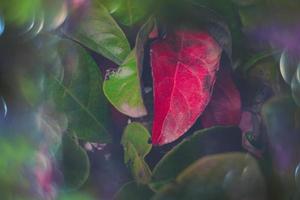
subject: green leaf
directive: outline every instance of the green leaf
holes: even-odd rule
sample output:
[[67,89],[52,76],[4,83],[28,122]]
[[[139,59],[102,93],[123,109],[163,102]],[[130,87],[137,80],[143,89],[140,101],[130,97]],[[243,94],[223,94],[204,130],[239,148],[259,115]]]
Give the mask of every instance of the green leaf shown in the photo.
[[143,67],[145,56],[145,46],[147,42],[149,39],[150,34],[153,29],[157,28],[156,22],[154,18],[152,17],[150,17],[148,21],[141,27],[138,33],[136,38],[135,51],[136,56],[137,60],[137,65],[139,72],[139,76],[143,75],[142,74]]
[[81,139],[89,141],[110,142],[111,138],[107,130],[106,129],[108,121],[108,117],[107,103],[102,90],[102,77],[97,65],[88,53],[78,45],[72,42],[63,39],[60,46],[60,53],[64,69],[64,75],[60,80],[55,76],[51,76],[48,86],[49,96],[53,98],[57,107],[66,114],[69,122],[68,129],[76,134]]
[[117,70],[113,72],[109,72],[105,81],[104,82],[103,87],[104,93],[113,106],[118,109],[122,113],[131,117],[140,117],[146,115],[147,113],[145,106],[144,107],[141,91],[140,81],[138,73],[137,63],[134,51],[132,51],[123,63]]
[[[214,127],[212,128],[204,129],[196,132],[190,137],[184,140],[175,147],[165,155],[155,167],[153,171],[153,174],[151,182],[151,187],[156,190],[160,188],[167,183],[175,180],[176,176],[186,168],[201,157],[207,154],[208,152],[213,153],[214,151],[219,152],[223,151],[218,149],[218,148],[214,142],[214,150],[210,150],[209,146],[211,146],[211,138],[216,138],[226,134],[227,139],[235,138],[239,138],[241,134],[239,128],[235,127]],[[224,146],[219,148],[224,148],[224,150],[230,150],[230,148]]]
[[149,187],[145,185],[141,185],[136,183],[137,182],[130,182],[121,187],[121,188],[117,193],[114,198],[114,200],[150,200],[153,195],[153,191],[149,189]]
[[142,124],[134,122],[134,123],[129,124],[126,128],[122,137],[121,144],[123,145],[124,149],[124,160],[125,164],[129,165],[130,168],[135,179],[138,183],[146,183],[150,180],[151,172],[147,164],[144,160],[144,158],[150,151],[152,147],[152,145],[148,143],[149,139],[150,139],[150,135],[148,131]]
[[113,11],[113,16],[121,23],[127,26],[130,26],[135,24],[141,20],[146,16],[147,12],[147,8],[149,7],[149,2],[151,1],[145,0],[147,1],[135,0],[116,0],[120,3],[118,7],[118,8]]
[[125,35],[121,29],[111,16],[105,7],[101,5],[97,0],[93,0],[91,5],[87,11],[85,16],[80,20],[75,28],[70,28],[66,27],[64,31],[67,36],[98,53],[118,64],[121,64],[130,52],[130,46],[127,39]]
[[254,158],[247,154],[239,153],[229,153],[225,154],[219,154],[212,156],[208,156],[201,159],[187,168],[177,177],[175,182],[167,186],[157,193],[153,200],[172,200],[201,199],[217,200],[224,199],[222,200],[241,199],[254,199],[261,200],[266,199],[266,187],[265,182],[258,165]]
[[139,156],[143,158],[149,153],[152,147],[152,145],[148,142],[150,138],[150,134],[146,128],[140,123],[136,122],[132,122],[134,123],[130,123],[126,128],[122,137],[121,143],[124,145],[128,143],[132,144],[133,146],[136,150]]
[[80,146],[76,142],[70,135],[71,134],[65,134],[63,138],[62,149],[62,156],[61,161],[62,171],[64,178],[64,185],[65,189],[70,190],[75,190],[82,186],[86,181],[88,178],[90,171],[90,164],[88,156],[85,150]]

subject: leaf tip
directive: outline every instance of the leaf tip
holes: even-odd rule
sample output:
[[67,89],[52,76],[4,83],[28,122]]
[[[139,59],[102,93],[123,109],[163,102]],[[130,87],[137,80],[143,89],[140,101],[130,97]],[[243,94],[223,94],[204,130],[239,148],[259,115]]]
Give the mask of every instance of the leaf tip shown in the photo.
[[145,107],[143,106],[145,105],[133,106],[132,106],[126,103],[123,103],[120,107],[120,111],[125,114],[131,117],[135,118],[142,117],[146,115],[147,115],[147,111]]

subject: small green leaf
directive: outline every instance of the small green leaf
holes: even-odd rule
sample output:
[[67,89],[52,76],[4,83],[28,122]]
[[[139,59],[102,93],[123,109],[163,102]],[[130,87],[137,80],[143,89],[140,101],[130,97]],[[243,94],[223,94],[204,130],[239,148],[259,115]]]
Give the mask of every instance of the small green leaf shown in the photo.
[[126,128],[122,137],[121,143],[124,145],[127,143],[129,143],[133,145],[133,146],[136,150],[139,156],[143,158],[149,153],[152,147],[152,145],[148,143],[150,136],[150,135],[148,131],[142,124],[135,122],[131,123],[126,127]]
[[124,149],[124,160],[125,164],[129,165],[130,168],[135,179],[138,183],[146,183],[150,180],[151,172],[147,164],[144,160],[144,158],[150,151],[152,147],[152,145],[148,143],[149,139],[150,139],[150,135],[148,131],[142,124],[134,122],[134,123],[129,124],[126,128],[122,137],[121,144],[123,145]]
[[80,20],[75,28],[70,28],[66,27],[64,31],[67,36],[96,52],[101,54],[105,57],[109,59],[118,64],[121,64],[130,52],[130,46],[127,39],[125,35],[121,29],[111,16],[105,7],[95,0],[93,0],[91,5],[87,11],[83,19]]
[[107,103],[102,90],[102,76],[97,65],[88,53],[80,46],[70,41],[62,40],[60,47],[60,56],[61,56],[64,69],[64,75],[61,80],[54,76],[51,76],[48,86],[49,96],[52,98],[59,109],[66,114],[69,122],[68,129],[76,134],[81,139],[89,141],[110,142],[110,135],[106,129],[108,121],[108,117]]
[[134,178],[135,181],[139,183],[146,184],[149,182],[151,175],[151,171],[149,167],[142,157],[141,158],[137,151],[131,143],[128,143],[122,146],[124,146],[125,155],[125,159],[124,157],[125,162],[129,167]]
[[122,113],[131,117],[140,117],[146,115],[147,113],[145,106],[144,107],[141,91],[140,81],[139,78],[136,58],[133,50],[123,63],[117,70],[116,72],[109,72],[105,81],[104,82],[103,87],[104,93],[113,106],[118,109]]
[[136,182],[130,182],[121,187],[121,188],[114,197],[114,200],[150,200],[153,195],[153,192],[147,187],[149,186],[137,184]]
[[[203,156],[207,154],[208,150],[211,154],[215,151],[218,152],[216,144],[214,142],[214,151],[210,150],[209,146],[211,146],[211,136],[214,136],[214,138],[218,138],[221,135],[226,135],[227,138],[236,138],[240,137],[240,132],[239,128],[235,127],[214,127],[212,128],[204,129],[197,132],[189,138],[185,139],[165,155],[155,167],[153,171],[153,174],[151,182],[151,187],[156,190],[160,188],[167,183],[174,181],[177,175],[194,162]],[[227,147],[224,147],[224,150],[230,151],[231,149]]]
[[177,177],[175,182],[167,186],[157,193],[153,200],[172,200],[201,199],[219,200],[221,199],[225,200],[238,199],[257,199],[261,200],[266,199],[266,187],[264,179],[257,163],[254,158],[247,154],[239,153],[229,153],[225,154],[219,154],[202,158],[187,168]]
[[88,178],[90,170],[90,164],[88,156],[85,150],[77,144],[75,140],[68,134],[65,134],[63,138],[62,149],[62,156],[61,161],[62,171],[64,178],[64,183],[65,189],[70,190],[75,190],[82,186],[85,183]]

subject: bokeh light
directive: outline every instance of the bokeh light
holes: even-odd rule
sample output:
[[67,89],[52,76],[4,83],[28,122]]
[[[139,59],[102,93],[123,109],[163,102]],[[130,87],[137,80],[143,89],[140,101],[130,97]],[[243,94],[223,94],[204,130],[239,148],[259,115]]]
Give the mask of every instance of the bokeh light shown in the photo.
[[292,80],[291,85],[292,95],[294,99],[298,106],[300,106],[300,84],[299,79],[298,79],[296,74],[295,74]]
[[1,97],[2,105],[1,107],[3,108],[1,109],[3,114],[3,118],[5,118],[7,114],[8,110],[7,105],[3,97]]
[[285,83],[291,84],[291,82],[297,69],[299,61],[299,58],[297,57],[290,53],[292,52],[285,51],[281,54],[280,61],[280,69],[283,79],[287,82]]
[[5,22],[2,16],[0,16],[0,36],[4,33],[5,27]]
[[297,188],[299,188],[300,186],[300,163],[296,166],[295,171],[295,175],[294,173],[295,177],[295,180]]

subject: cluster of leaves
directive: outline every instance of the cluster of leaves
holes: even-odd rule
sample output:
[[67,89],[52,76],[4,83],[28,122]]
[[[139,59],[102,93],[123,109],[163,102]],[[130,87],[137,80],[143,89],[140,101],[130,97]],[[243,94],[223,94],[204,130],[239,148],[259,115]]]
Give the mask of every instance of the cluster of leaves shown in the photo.
[[[39,53],[44,66],[39,70],[25,71],[19,81],[22,94],[32,107],[38,110],[51,109],[43,115],[42,126],[43,132],[51,132],[51,142],[60,144],[52,150],[63,174],[63,191],[73,191],[82,187],[87,181],[91,172],[90,165],[91,160],[82,145],[92,143],[117,144],[123,146],[124,162],[131,174],[131,181],[124,185],[113,197],[118,200],[151,199],[284,199],[297,198],[298,174],[295,181],[294,172],[299,160],[297,161],[299,124],[298,125],[299,110],[292,97],[297,97],[298,88],[288,88],[284,80],[291,84],[291,79],[297,74],[295,69],[288,73],[286,51],[281,56],[282,63],[277,55],[283,51],[280,46],[273,47],[268,40],[264,45],[255,48],[244,32],[255,30],[259,25],[261,18],[267,23],[271,16],[261,11],[284,6],[290,8],[290,4],[277,0],[273,5],[269,5],[269,1],[247,0],[194,0],[157,2],[153,1],[125,0],[91,0],[88,4],[76,9],[59,31],[42,37],[42,42],[51,43],[49,47],[42,47],[48,51],[57,50],[52,58],[45,58],[45,51]],[[157,162],[150,162],[151,158],[156,157],[155,150],[161,151],[165,148],[151,145],[163,145],[174,141],[169,146],[170,150]],[[113,126],[120,126],[123,133],[120,140],[116,135]],[[123,125],[118,119],[124,117],[134,122]],[[62,193],[61,199],[73,199],[73,194]],[[112,115],[112,107],[118,111],[117,117]],[[250,17],[252,11],[263,17]],[[80,197],[75,195],[77,199],[86,199],[90,197]],[[290,75],[281,77],[284,71]],[[169,79],[177,79],[170,84]],[[32,78],[31,71],[37,76]],[[282,155],[290,159],[283,160]]]

